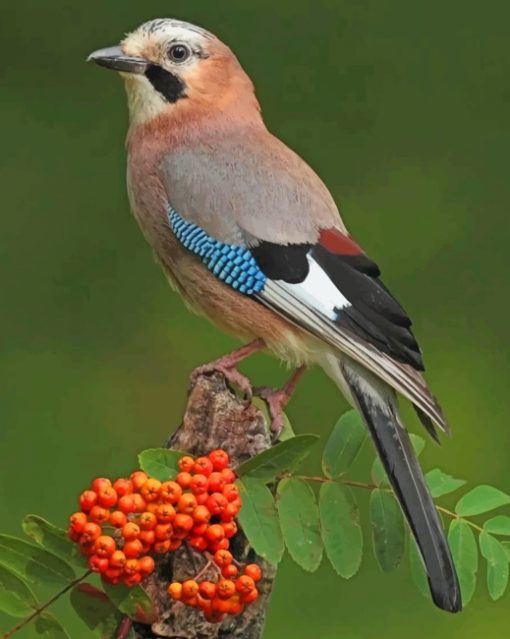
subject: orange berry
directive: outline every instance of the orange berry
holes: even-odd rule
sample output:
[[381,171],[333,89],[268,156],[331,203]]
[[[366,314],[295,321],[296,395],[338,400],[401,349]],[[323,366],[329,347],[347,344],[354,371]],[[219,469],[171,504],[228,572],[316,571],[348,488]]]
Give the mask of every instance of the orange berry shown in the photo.
[[230,609],[229,614],[234,616],[242,613],[244,609],[243,601],[232,598],[230,602]]
[[224,469],[229,465],[230,461],[228,454],[222,449],[217,449],[212,451],[207,455],[212,464],[215,471],[220,471]]
[[205,598],[199,593],[197,596],[197,604],[204,613],[206,613],[212,610],[212,607],[211,600]]
[[225,484],[223,487],[223,494],[227,499],[227,501],[231,502],[237,499],[239,499],[239,491],[236,485],[234,484]]
[[182,489],[185,489],[189,487],[192,477],[190,473],[188,472],[179,472],[176,477],[176,481]]
[[80,542],[84,544],[94,542],[101,534],[101,527],[97,524],[92,522],[88,522],[84,526],[80,540]]
[[124,553],[128,559],[138,558],[142,552],[143,548],[142,544],[139,539],[133,539],[124,543],[123,549]]
[[157,499],[155,502],[151,502],[147,504],[146,508],[146,512],[148,512],[155,515],[160,503]]
[[96,554],[101,557],[110,557],[117,548],[115,540],[110,536],[104,535],[100,535],[96,540],[94,544],[94,549]]
[[219,550],[214,554],[213,559],[218,567],[223,568],[231,564],[233,560],[232,554],[227,550]]
[[230,609],[230,602],[224,599],[220,599],[219,597],[215,597],[212,601],[212,609],[220,613],[229,613]]
[[117,569],[122,569],[126,562],[126,557],[123,551],[119,550],[115,550],[112,554],[109,559],[109,563],[110,567]]
[[214,524],[209,526],[206,532],[206,536],[209,541],[213,542],[217,542],[225,538],[225,533],[223,527],[219,524]]
[[259,593],[257,589],[255,589],[250,592],[242,595],[242,601],[245,603],[251,603],[255,601],[259,598]]
[[138,525],[139,525],[140,529],[145,531],[152,530],[156,527],[157,523],[157,518],[155,514],[147,511],[140,515],[137,521]]
[[80,537],[79,544],[79,549],[81,554],[88,557],[94,553],[94,542],[92,541],[82,540]]
[[202,581],[199,586],[199,594],[206,599],[210,600],[214,598],[216,594],[216,584],[212,582],[208,581]]
[[153,549],[155,553],[159,554],[163,554],[169,552],[171,549],[171,545],[170,540],[165,540],[163,541],[158,541],[153,545]]
[[80,540],[81,534],[82,533],[76,532],[72,527],[68,527],[67,534],[69,538],[70,539],[74,542],[78,542]]
[[182,494],[182,489],[180,485],[175,481],[167,481],[162,483],[159,492],[159,496],[162,501],[167,502],[173,504],[177,503],[180,498]]
[[252,577],[246,575],[242,575],[236,580],[235,585],[237,591],[243,596],[251,592],[256,589],[255,583]]
[[100,556],[96,554],[92,554],[89,558],[88,563],[89,568],[94,572],[103,573],[108,570],[109,566],[109,562],[108,558]]
[[141,486],[140,493],[146,502],[150,502],[154,501],[158,498],[161,485],[161,481],[151,478],[150,478]]
[[139,513],[141,513],[147,510],[147,504],[143,497],[139,494],[135,492],[132,496],[134,507],[134,512]]
[[111,485],[105,486],[98,492],[98,504],[104,508],[110,508],[116,505],[118,500],[118,497],[116,492]]
[[191,535],[196,536],[204,536],[206,532],[208,527],[208,523],[206,523],[202,524],[194,525],[191,531]]
[[211,492],[222,492],[225,485],[224,480],[220,472],[215,471],[211,473],[208,479],[208,490]]
[[113,487],[119,497],[130,494],[134,493],[134,486],[132,481],[126,478],[119,478],[114,482]]
[[116,528],[122,528],[127,522],[127,517],[123,512],[118,510],[111,513],[109,519],[109,524]]
[[71,529],[77,534],[81,534],[86,523],[87,523],[88,519],[86,514],[82,512],[77,512],[72,515],[69,519]]
[[159,505],[155,513],[158,522],[163,524],[171,522],[174,518],[176,513],[174,507],[168,503],[164,503]]
[[159,524],[154,528],[155,539],[158,541],[164,541],[169,539],[172,535],[173,529],[171,524]]
[[113,584],[119,583],[121,575],[122,575],[122,569],[113,568],[109,568],[102,574],[102,578],[109,582]]
[[146,555],[139,559],[139,568],[140,572],[144,575],[149,575],[154,571],[155,567],[155,563],[154,559],[150,556]]
[[82,492],[79,498],[79,503],[80,507],[83,512],[89,512],[93,506],[95,506],[97,502],[97,494],[95,491],[87,490]]
[[129,576],[133,575],[139,571],[139,563],[138,559],[132,558],[134,559],[129,559],[125,562],[124,569],[124,573],[128,576]]
[[194,549],[199,552],[205,552],[208,548],[209,544],[207,540],[202,536],[190,536],[188,540],[188,544]]
[[226,579],[220,579],[217,584],[216,592],[219,598],[224,599],[228,599],[235,594],[236,590],[236,586],[234,582],[230,580]]
[[181,547],[182,543],[182,540],[176,539],[172,539],[170,542],[169,551],[174,551]]
[[180,600],[182,596],[182,584],[178,582],[174,582],[169,584],[167,591],[170,597],[174,600]]
[[226,468],[220,471],[223,478],[225,482],[225,484],[230,484],[234,483],[236,479],[236,475],[233,471],[233,470],[229,468]]
[[97,505],[92,507],[89,513],[89,520],[100,525],[105,523],[109,521],[110,515],[110,511],[102,506]]
[[135,504],[134,495],[131,494],[127,494],[119,498],[118,505],[118,509],[123,513],[127,515],[135,511]]
[[228,522],[224,523],[221,524],[223,528],[225,533],[225,537],[228,539],[232,538],[237,532],[238,529],[236,524],[233,520],[232,522]]
[[123,581],[126,586],[129,587],[133,587],[141,583],[142,579],[142,575],[139,573],[135,573],[132,575],[124,577]]
[[213,469],[213,465],[208,457],[198,457],[195,462],[193,469],[194,474],[201,474],[207,477],[212,473]]
[[205,475],[201,474],[196,474],[191,478],[189,488],[195,495],[207,492],[209,489],[209,483],[208,479]]
[[177,513],[173,521],[174,533],[177,535],[190,533],[189,532],[193,528],[194,522],[193,518],[189,515],[182,513]]
[[103,488],[112,486],[112,484],[110,480],[106,478],[97,478],[95,479],[94,479],[91,485],[91,490],[97,493],[99,493]]
[[225,614],[211,608],[211,610],[205,613],[205,617],[208,622],[218,624],[222,622],[225,616]]
[[199,590],[199,584],[194,580],[190,579],[183,582],[182,587],[182,597],[186,599],[194,597],[198,594]]
[[154,530],[143,530],[140,532],[139,539],[144,547],[150,548],[155,542],[156,538]]
[[215,542],[209,542],[209,549],[213,554],[220,550],[227,550],[229,547],[229,540],[225,538]]
[[179,459],[178,464],[180,471],[184,472],[188,472],[188,473],[192,471],[195,463],[195,460],[190,456],[184,456]]
[[228,504],[226,497],[222,493],[215,492],[210,495],[206,502],[206,505],[212,515],[220,515]]
[[190,493],[186,493],[181,496],[177,505],[177,509],[182,513],[188,514],[188,515],[192,514],[197,505],[196,499],[194,495]]
[[222,522],[231,522],[237,516],[239,512],[239,508],[233,503],[227,503],[223,511],[220,516]]
[[253,564],[248,564],[244,569],[244,574],[250,577],[255,581],[253,582],[258,582],[262,577],[262,571],[260,567],[256,564],[251,563]]
[[228,579],[235,578],[238,574],[238,570],[236,566],[232,563],[222,568],[221,572],[222,576]]
[[139,526],[133,522],[128,522],[123,526],[122,531],[122,536],[126,541],[130,541],[138,539],[141,531]]
[[197,505],[205,505],[209,496],[209,493],[207,492],[203,493],[201,493],[196,495]]
[[130,475],[130,479],[132,483],[135,490],[139,491],[145,482],[147,481],[148,477],[143,471],[135,471]]
[[211,514],[205,505],[197,505],[194,509],[192,513],[193,520],[198,524],[205,524],[209,522]]

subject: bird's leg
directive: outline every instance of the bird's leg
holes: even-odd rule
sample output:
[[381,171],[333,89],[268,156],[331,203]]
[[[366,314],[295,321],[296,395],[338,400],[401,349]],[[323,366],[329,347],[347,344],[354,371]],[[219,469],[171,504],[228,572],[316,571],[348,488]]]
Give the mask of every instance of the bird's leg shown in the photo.
[[194,382],[201,374],[209,374],[215,372],[220,372],[232,384],[236,385],[244,394],[247,400],[250,401],[253,395],[252,385],[249,379],[237,369],[237,365],[249,356],[265,347],[264,339],[258,338],[242,347],[212,362],[200,366],[195,369],[191,375],[191,381]]
[[305,364],[296,369],[290,378],[282,388],[276,389],[269,387],[258,387],[254,389],[254,394],[264,400],[268,405],[272,421],[271,428],[276,437],[280,434],[284,424],[283,419],[283,411],[290,400],[296,388],[299,381],[306,369]]

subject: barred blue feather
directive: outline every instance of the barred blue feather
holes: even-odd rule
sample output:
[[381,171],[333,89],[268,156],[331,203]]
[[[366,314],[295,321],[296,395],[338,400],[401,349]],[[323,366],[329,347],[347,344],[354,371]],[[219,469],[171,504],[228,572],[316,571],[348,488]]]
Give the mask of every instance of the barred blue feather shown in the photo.
[[169,224],[176,237],[185,248],[199,256],[208,269],[222,281],[241,293],[252,295],[262,291],[266,282],[266,277],[260,269],[250,251],[244,247],[226,244],[213,238],[198,226],[183,219],[171,206],[168,211]]

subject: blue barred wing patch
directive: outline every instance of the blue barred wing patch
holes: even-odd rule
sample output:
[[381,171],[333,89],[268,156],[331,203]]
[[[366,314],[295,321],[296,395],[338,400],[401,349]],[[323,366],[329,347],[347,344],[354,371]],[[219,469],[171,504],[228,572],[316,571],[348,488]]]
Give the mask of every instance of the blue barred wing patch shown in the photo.
[[171,206],[168,211],[169,224],[176,237],[185,248],[199,256],[206,267],[223,282],[242,293],[250,295],[258,293],[262,291],[266,282],[266,277],[258,266],[256,261],[248,249],[242,246],[225,244],[213,238],[198,226],[183,219]]

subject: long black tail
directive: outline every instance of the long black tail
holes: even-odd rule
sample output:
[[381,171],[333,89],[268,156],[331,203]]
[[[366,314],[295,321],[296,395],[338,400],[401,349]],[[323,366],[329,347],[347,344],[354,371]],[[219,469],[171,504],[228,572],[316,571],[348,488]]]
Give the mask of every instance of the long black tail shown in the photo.
[[450,612],[457,612],[462,609],[461,594],[457,575],[446,539],[439,517],[425,482],[423,474],[415,455],[407,432],[401,424],[397,413],[396,400],[392,390],[384,386],[369,373],[366,375],[355,367],[344,367],[344,374],[355,401],[368,427],[383,465],[419,548],[426,570],[433,601],[439,607]]

